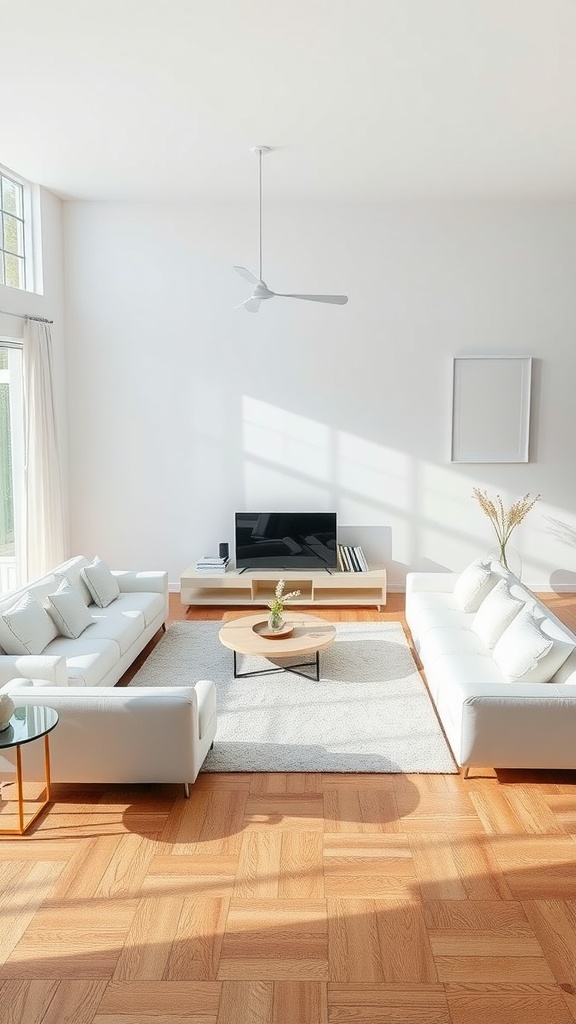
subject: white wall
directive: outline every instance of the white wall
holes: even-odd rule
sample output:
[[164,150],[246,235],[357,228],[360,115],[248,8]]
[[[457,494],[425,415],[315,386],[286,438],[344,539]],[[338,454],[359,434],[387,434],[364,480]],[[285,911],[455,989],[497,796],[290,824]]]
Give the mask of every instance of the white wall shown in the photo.
[[[544,497],[512,538],[524,561],[523,579],[532,586],[576,589],[576,505],[574,419],[576,368],[576,305],[573,272],[576,261],[576,204],[456,203],[396,206],[311,204],[267,207],[264,226],[264,278],[273,290],[349,293],[347,307],[273,299],[254,316],[233,308],[251,289],[231,268],[236,263],[257,271],[257,225],[254,205],[207,206],[66,203],[65,216],[72,548],[88,555],[98,552],[114,566],[167,567],[173,585],[186,565],[231,537],[234,509],[337,509],[340,523],[355,527],[388,564],[391,589],[402,589],[407,568],[459,568],[494,544],[491,527],[470,494],[474,485],[500,492],[507,502],[529,491]],[[452,356],[478,353],[534,356],[531,463],[515,465],[457,465],[449,463]]]

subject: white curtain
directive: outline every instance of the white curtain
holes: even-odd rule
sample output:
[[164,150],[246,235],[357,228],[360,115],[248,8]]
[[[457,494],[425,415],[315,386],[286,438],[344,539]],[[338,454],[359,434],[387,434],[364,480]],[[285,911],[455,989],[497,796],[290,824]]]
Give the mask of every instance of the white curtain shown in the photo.
[[25,432],[24,517],[23,574],[26,582],[43,574],[64,560],[66,556],[65,524],[54,395],[52,341],[49,325],[35,320],[26,320],[24,330],[23,363],[24,428]]

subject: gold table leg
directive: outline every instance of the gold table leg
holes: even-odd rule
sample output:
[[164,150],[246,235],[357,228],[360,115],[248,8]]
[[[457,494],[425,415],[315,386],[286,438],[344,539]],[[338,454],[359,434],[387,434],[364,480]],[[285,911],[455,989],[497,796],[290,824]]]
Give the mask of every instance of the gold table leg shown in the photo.
[[11,829],[0,829],[0,836],[11,835],[24,835],[30,827],[50,802],[51,786],[50,765],[49,734],[44,735],[45,798],[27,822],[24,821],[24,805],[21,750],[21,744],[16,744],[16,777],[19,827]]

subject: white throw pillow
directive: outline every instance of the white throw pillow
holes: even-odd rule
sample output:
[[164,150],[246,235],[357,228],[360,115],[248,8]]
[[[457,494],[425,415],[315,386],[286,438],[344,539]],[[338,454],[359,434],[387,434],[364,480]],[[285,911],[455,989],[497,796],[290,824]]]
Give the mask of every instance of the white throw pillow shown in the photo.
[[11,655],[41,654],[45,648],[58,634],[57,628],[45,609],[41,605],[31,594],[27,593],[14,605],[0,614],[0,643],[6,654]]
[[568,657],[574,647],[570,642],[550,637],[544,633],[532,609],[524,607],[515,617],[494,646],[493,657],[502,672],[509,681],[540,683],[547,683]]
[[117,580],[112,574],[105,562],[104,563],[97,555],[92,562],[81,569],[81,576],[84,580],[90,592],[95,603],[101,608],[105,608],[117,598],[120,592]]
[[57,591],[46,598],[46,609],[53,620],[61,635],[68,638],[78,638],[93,621],[90,613],[80,594],[68,581],[64,580],[59,586]]
[[56,572],[55,575],[58,584],[62,581],[66,581],[76,588],[83,601],[88,606],[93,602],[92,595],[81,575],[81,570],[84,564],[87,564],[87,560],[83,558],[81,564],[77,561],[64,572]]
[[463,611],[471,612],[477,611],[481,603],[500,578],[490,570],[491,562],[478,558],[467,567],[460,575],[455,584],[453,593],[457,604]]
[[471,625],[472,630],[476,633],[488,649],[492,650],[504,631],[524,606],[524,602],[519,601],[511,595],[505,580],[501,579],[485,598],[476,613]]

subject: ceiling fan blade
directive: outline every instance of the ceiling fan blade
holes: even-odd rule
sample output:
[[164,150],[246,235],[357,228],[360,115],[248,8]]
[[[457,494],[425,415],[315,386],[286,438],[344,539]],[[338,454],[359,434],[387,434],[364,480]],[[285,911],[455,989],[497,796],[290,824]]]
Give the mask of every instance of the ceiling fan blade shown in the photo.
[[259,311],[261,300],[253,297],[251,297],[243,303],[239,304],[242,306],[248,311],[253,313],[257,313]]
[[250,271],[243,267],[238,266],[234,266],[234,269],[244,278],[252,284],[256,284],[260,283],[258,278],[255,277]]
[[348,301],[348,296],[344,295],[315,295],[301,294],[279,293],[273,293],[276,295],[283,297],[290,297],[298,299],[336,304],[346,304]]

